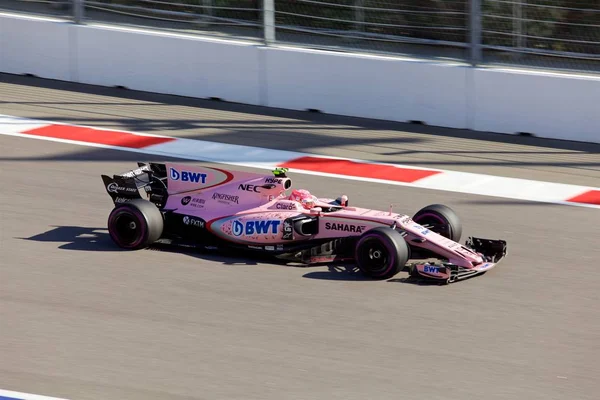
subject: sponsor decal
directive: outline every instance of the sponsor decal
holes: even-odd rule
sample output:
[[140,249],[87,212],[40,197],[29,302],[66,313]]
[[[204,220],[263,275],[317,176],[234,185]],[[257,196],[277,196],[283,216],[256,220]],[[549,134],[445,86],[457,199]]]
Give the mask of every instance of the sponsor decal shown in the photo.
[[267,234],[276,234],[281,223],[281,221],[277,220],[267,220],[247,221],[245,224],[237,220],[234,220],[232,224],[232,231],[233,235],[238,236],[244,235]]
[[204,208],[203,204],[205,203],[205,199],[196,198],[192,198],[191,196],[187,196],[183,198],[182,197],[181,204],[185,206],[189,205],[191,207],[200,208]]
[[325,229],[330,230],[342,231],[346,232],[361,233],[365,230],[366,226],[364,225],[357,226],[355,225],[351,225],[343,223],[336,223],[326,222],[325,227]]
[[266,184],[267,183],[276,184],[280,184],[282,183],[282,179],[269,177],[265,179]]
[[150,167],[147,165],[141,167],[123,174],[120,176],[132,178],[139,175],[143,173],[151,171]]
[[426,235],[430,233],[431,231],[428,229],[426,229],[421,232],[423,235]]
[[482,265],[479,269],[479,270],[483,270],[489,268],[494,264],[492,263],[486,263]]
[[283,245],[279,244],[276,246],[278,251],[283,250]]
[[228,194],[214,193],[212,197],[214,199],[219,201],[234,202],[239,205],[239,196],[231,195]]
[[205,226],[205,221],[194,217],[188,216],[184,216],[183,219],[183,223],[188,226],[191,226],[200,228],[204,228]]
[[196,183],[202,183],[202,184],[206,183],[207,174],[197,172],[183,171],[185,170],[180,171],[170,166],[170,178],[175,181],[189,182]]
[[277,209],[286,210],[295,210],[297,209],[296,204],[292,203],[277,203],[276,206]]
[[277,186],[273,184],[267,184],[259,186],[251,184],[240,184],[238,187],[239,190],[250,192],[261,193],[261,189],[271,189]]
[[194,198],[191,203],[190,206],[192,207],[199,208],[203,208],[206,200],[198,198]]
[[108,192],[114,193],[123,192],[137,192],[138,190],[137,188],[125,187],[120,186],[115,182],[113,182],[109,184],[108,183],[107,188]]
[[424,272],[429,273],[438,274],[440,273],[439,268],[439,267],[432,266],[428,265],[425,265],[424,268]]
[[251,184],[240,184],[238,187],[239,191],[240,190],[251,192],[260,193],[260,186],[256,186]]
[[294,239],[292,223],[289,220],[285,219],[283,225],[283,234],[282,239],[285,240],[292,240]]
[[115,202],[116,203],[124,203],[130,201],[130,199],[129,198],[121,197],[116,197]]
[[264,248],[266,249],[264,250],[273,251],[275,250],[275,247],[273,246],[265,246]]

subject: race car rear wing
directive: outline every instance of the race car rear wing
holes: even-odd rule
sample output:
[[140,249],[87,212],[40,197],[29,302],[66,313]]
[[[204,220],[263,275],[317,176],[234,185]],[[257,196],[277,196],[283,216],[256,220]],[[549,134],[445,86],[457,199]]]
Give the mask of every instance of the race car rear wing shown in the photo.
[[166,171],[163,164],[156,164],[152,163],[148,164],[137,162],[138,168],[120,174],[116,174],[111,177],[107,175],[101,175],[105,189],[115,204],[129,201],[133,199],[138,199],[142,198],[141,191],[142,188],[153,203],[158,204],[164,204],[168,195],[167,192]]

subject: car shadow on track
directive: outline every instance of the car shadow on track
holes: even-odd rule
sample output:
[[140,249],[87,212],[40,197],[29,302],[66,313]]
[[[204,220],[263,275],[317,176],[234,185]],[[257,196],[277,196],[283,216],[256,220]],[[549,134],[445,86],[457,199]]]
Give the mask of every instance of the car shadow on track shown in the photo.
[[[193,249],[188,249],[160,244],[156,244],[145,250],[177,253],[199,258],[208,261],[218,262],[227,265],[258,265],[259,261],[284,267],[311,268],[320,268],[327,267],[327,270],[312,271],[303,275],[304,278],[321,280],[342,281],[372,281],[372,279],[364,276],[354,264],[339,264],[331,265],[323,264],[311,266],[291,264],[284,261],[259,256],[250,258],[246,257],[236,257],[226,256],[216,251]],[[106,228],[71,226],[53,226],[51,230],[26,238],[18,239],[33,241],[63,243],[57,248],[65,250],[100,252],[122,252],[127,251],[116,246],[110,237]],[[424,285],[438,285],[438,283],[417,280],[409,277],[388,279],[387,282],[394,282]],[[408,272],[408,267],[400,273],[404,274]]]
[[[58,248],[64,250],[84,251],[95,252],[127,252],[132,250],[123,249],[115,245],[111,238],[106,228],[74,226],[51,226],[51,230],[29,237],[23,238],[19,237],[18,239],[32,241],[62,243]],[[224,265],[257,265],[261,262],[290,267],[307,267],[303,265],[298,266],[264,256],[257,256],[251,257],[225,255],[217,250],[208,250],[183,247],[157,243],[141,251],[156,251],[174,253],[198,258],[203,260],[221,263]]]
[[[328,266],[328,271],[318,271],[310,272],[302,276],[305,278],[322,280],[343,281],[374,281],[370,278],[364,276],[356,266],[347,264],[349,265],[338,265]],[[405,267],[396,277],[382,281],[382,282],[401,283],[423,286],[440,286],[440,282],[416,278],[409,276],[402,276],[409,272],[409,268]]]
[[[368,281],[372,280],[363,275],[356,266],[349,264],[341,265],[331,265],[327,266],[328,270],[323,270],[310,272],[303,275],[304,278],[321,280],[342,281]],[[323,267],[324,265],[319,266]]]
[[115,252],[124,251],[113,244],[106,230],[102,228],[71,226],[52,226],[53,229],[27,238],[18,238],[20,239],[41,242],[50,242],[65,243],[58,247],[59,249],[83,251],[113,251]]
[[[18,238],[25,240],[41,242],[49,242],[64,243],[57,247],[64,250],[86,251],[95,252],[122,252],[131,251],[117,247],[110,237],[106,228],[87,227],[75,226],[52,226],[53,229],[27,238]],[[163,251],[189,255],[201,258],[210,261],[220,262],[227,265],[242,264],[249,265],[253,265],[257,262],[245,260],[239,258],[227,257],[217,254],[209,253],[205,254],[195,250],[177,249],[163,245],[155,245],[145,250],[148,251]]]

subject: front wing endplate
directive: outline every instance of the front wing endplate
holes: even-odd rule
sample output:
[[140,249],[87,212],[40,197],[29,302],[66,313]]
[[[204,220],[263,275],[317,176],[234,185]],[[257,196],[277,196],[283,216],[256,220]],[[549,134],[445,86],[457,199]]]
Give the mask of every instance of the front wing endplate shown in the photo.
[[486,239],[473,237],[469,237],[465,245],[483,256],[485,262],[472,268],[467,268],[449,263],[425,263],[415,264],[410,267],[410,276],[439,283],[451,283],[473,277],[484,273],[495,267],[507,255],[507,244],[505,240]]

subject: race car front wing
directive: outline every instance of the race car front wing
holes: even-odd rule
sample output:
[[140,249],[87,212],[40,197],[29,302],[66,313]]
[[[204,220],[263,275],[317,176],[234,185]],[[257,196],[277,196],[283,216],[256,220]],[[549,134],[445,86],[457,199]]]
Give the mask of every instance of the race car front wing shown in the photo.
[[437,263],[420,263],[412,265],[409,269],[411,278],[413,278],[447,284],[462,280],[483,274],[496,266],[507,255],[507,243],[503,240],[499,240],[469,237],[465,245],[483,256],[485,262],[472,268],[467,268],[450,263],[445,262]]

